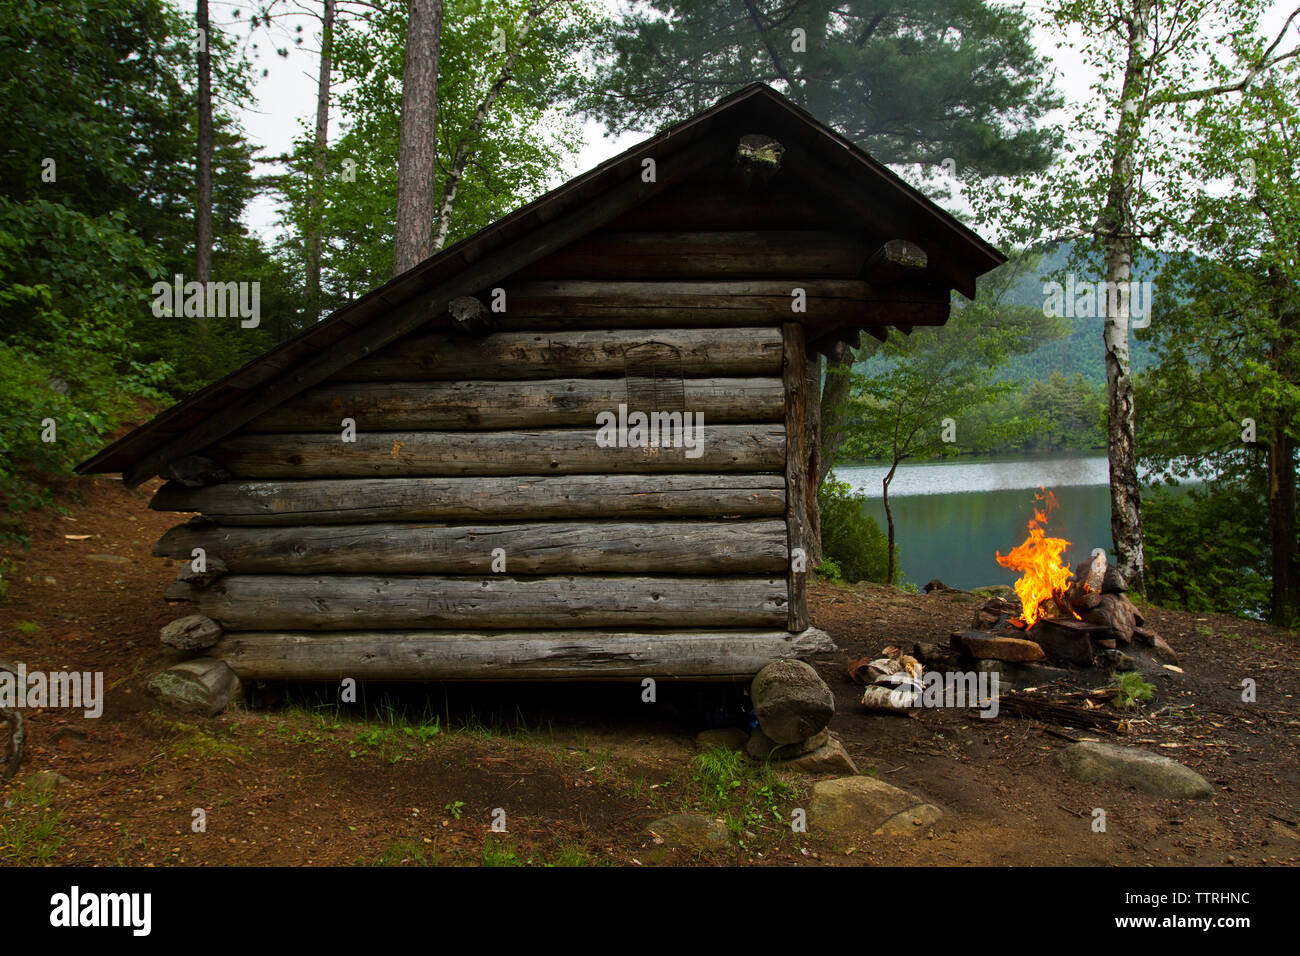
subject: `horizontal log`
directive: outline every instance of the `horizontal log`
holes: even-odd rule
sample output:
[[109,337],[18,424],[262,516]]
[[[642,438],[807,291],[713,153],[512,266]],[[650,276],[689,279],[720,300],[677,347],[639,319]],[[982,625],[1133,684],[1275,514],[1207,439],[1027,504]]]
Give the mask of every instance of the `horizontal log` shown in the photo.
[[[342,418],[353,418],[358,433],[407,429],[506,429],[593,425],[597,414],[629,401],[626,380],[621,379],[564,379],[514,382],[500,381],[350,383],[316,387],[250,422],[243,430],[250,433],[287,432],[339,432]],[[683,408],[704,415],[705,423],[778,422],[783,420],[783,395],[781,378],[724,378],[716,379],[686,379],[682,384]]]
[[586,576],[521,578],[505,575],[462,577],[342,575],[230,575],[208,589],[198,589],[177,581],[166,591],[167,600],[195,602],[199,612],[219,622],[226,630],[439,628],[658,627],[784,627],[788,597],[785,577],[684,578],[623,576]]
[[779,630],[747,630],[664,632],[540,631],[474,633],[413,631],[308,633],[298,632],[230,632],[208,653],[225,661],[242,680],[337,680],[347,677],[375,680],[592,680],[651,677],[662,679],[750,679],[767,663],[778,658],[803,657],[836,649],[828,635],[811,627],[798,635]]
[[149,506],[156,511],[199,512],[221,525],[297,525],[416,520],[499,520],[598,517],[660,517],[779,516],[785,513],[785,478],[777,474],[634,474],[598,476],[380,479],[238,482],[191,490],[170,481],[156,492]]
[[571,377],[622,377],[625,373],[625,350],[652,340],[674,347],[679,353],[683,377],[743,377],[781,374],[781,336],[774,328],[732,328],[660,329],[648,330],[599,330],[567,332],[500,332],[478,340],[443,334],[416,334],[402,339],[380,352],[347,366],[332,377],[337,381],[382,381],[496,379],[526,380]]
[[831,230],[844,227],[843,215],[835,206],[801,188],[776,182],[767,185],[762,192],[747,191],[733,180],[710,180],[694,179],[635,207],[610,223],[608,231],[743,229],[805,229],[816,226]]
[[706,420],[697,458],[688,457],[689,448],[600,447],[595,428],[483,432],[415,432],[357,433],[355,442],[343,442],[340,436],[311,433],[235,435],[206,449],[235,477],[267,478],[561,474],[595,474],[619,472],[707,472],[772,471],[784,467],[784,425],[709,425]]
[[[655,325],[728,327],[799,322],[813,331],[844,325],[941,325],[947,320],[950,296],[946,288],[877,288],[861,280],[813,279],[809,280],[634,281],[548,280],[506,282],[507,310],[501,316],[503,330],[554,330],[575,329],[593,326],[648,329]],[[804,289],[805,311],[796,313],[792,309],[794,288]]]
[[856,277],[875,246],[854,235],[822,230],[730,230],[684,231],[673,229],[664,231],[607,232],[584,238],[521,269],[515,278],[622,278],[685,279],[719,277]]
[[782,520],[722,522],[545,522],[528,524],[460,525],[377,524],[264,528],[197,527],[186,524],[170,529],[152,550],[155,556],[188,559],[197,546],[205,549],[210,564],[218,554],[232,573],[310,574],[335,573],[492,574],[496,548],[502,550],[506,574],[572,574],[581,573],[738,574],[783,572],[786,566],[786,530]]

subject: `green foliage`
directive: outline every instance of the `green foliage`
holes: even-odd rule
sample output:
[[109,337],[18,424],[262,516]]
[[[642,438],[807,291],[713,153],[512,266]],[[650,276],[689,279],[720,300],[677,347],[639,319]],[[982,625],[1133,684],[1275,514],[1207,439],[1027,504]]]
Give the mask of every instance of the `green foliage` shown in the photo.
[[1246,481],[1223,479],[1186,490],[1155,486],[1144,493],[1144,522],[1148,599],[1161,606],[1201,612],[1224,612],[1259,618],[1269,605],[1269,554],[1267,544],[1267,508],[1261,489]]
[[886,538],[876,521],[865,513],[866,497],[860,493],[854,493],[848,483],[838,481],[829,474],[817,493],[821,519],[821,537],[824,560],[817,570],[820,575],[823,567],[833,568],[835,576],[832,580],[886,582],[888,575],[888,546]]
[[1198,147],[1183,160],[1182,177],[1199,184],[1185,193],[1180,214],[1192,253],[1170,259],[1160,281],[1178,294],[1154,316],[1148,334],[1160,364],[1139,379],[1139,423],[1146,465],[1177,480],[1209,475],[1216,480],[1183,499],[1157,498],[1161,512],[1146,520],[1148,535],[1155,534],[1157,593],[1181,606],[1256,615],[1265,610],[1272,621],[1285,627],[1300,618],[1300,545],[1294,524],[1300,451],[1300,181],[1300,68],[1293,62],[1257,83],[1245,97],[1208,102],[1193,118]]
[[825,558],[816,566],[815,571],[818,577],[829,581],[833,583],[843,583],[843,574],[838,562],[830,558]]
[[[902,5],[885,0],[655,0],[627,7],[598,52],[599,82],[581,104],[613,130],[652,129],[704,109],[720,96],[758,80],[771,84],[884,162],[938,165],[951,158],[960,173],[1005,174],[1044,167],[1055,144],[1034,125],[1059,102],[1042,79],[1047,69],[1033,47],[1026,18],[1019,8],[975,0],[919,0]],[[794,52],[791,30],[804,29],[807,49]]]
[[1112,685],[1118,690],[1112,702],[1118,709],[1135,709],[1139,702],[1148,701],[1154,699],[1156,687],[1145,681],[1141,674],[1135,671],[1131,671],[1116,675],[1112,675]]
[[[510,81],[501,88],[478,135],[469,133],[474,116],[498,76],[530,5],[526,0],[448,0],[444,9],[439,55],[437,197],[444,193],[449,165],[458,148],[469,150],[470,160],[457,190],[447,245],[469,236],[546,191],[580,145],[578,124],[554,110],[556,103],[575,93],[583,78],[580,53],[603,22],[596,5],[587,0],[551,5],[527,36]],[[391,278],[403,68],[408,6],[397,0],[381,0],[362,16],[341,18],[335,38],[335,68],[341,88],[337,103],[347,118],[342,135],[329,147],[326,181],[318,186],[309,172],[314,156],[313,131],[305,125],[290,163],[291,173],[274,181],[286,201],[283,221],[295,237],[278,250],[297,275],[302,275],[304,245],[301,240],[314,226],[323,229],[323,305],[330,310]],[[507,51],[494,49],[493,31],[505,29]],[[320,203],[314,212],[310,204],[314,195]]]
[[155,261],[117,213],[92,217],[41,198],[19,203],[0,196],[0,392],[6,399],[0,406],[0,489],[12,514],[49,502],[49,479],[67,476],[74,463],[97,447],[103,435],[133,411],[133,399],[159,396],[156,386],[168,369],[161,363],[142,364],[134,360],[129,326],[121,317],[139,307],[140,280],[156,268]]
[[[71,465],[95,450],[123,420],[136,416],[139,399],[161,400],[206,382],[270,344],[267,335],[238,337],[215,325],[210,336],[196,334],[192,321],[154,318],[150,308],[153,282],[192,270],[195,121],[193,22],[160,0],[73,0],[58,4],[11,0],[0,20],[0,205],[0,432],[0,490],[12,515],[49,502],[51,482],[69,474]],[[214,278],[252,281],[267,263],[266,252],[245,236],[239,219],[254,191],[250,148],[226,113],[218,111],[214,193],[216,244]],[[218,30],[210,38],[218,99],[227,110],[247,99],[247,65]],[[54,421],[53,442],[45,424]]]

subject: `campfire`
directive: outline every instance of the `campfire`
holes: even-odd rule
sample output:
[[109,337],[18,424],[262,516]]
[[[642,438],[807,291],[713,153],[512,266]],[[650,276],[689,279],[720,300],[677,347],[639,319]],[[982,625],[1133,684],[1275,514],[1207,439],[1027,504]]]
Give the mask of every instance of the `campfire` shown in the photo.
[[1126,594],[1127,588],[1117,568],[1108,566],[1105,550],[1098,548],[1072,570],[1063,559],[1072,543],[1048,533],[1049,518],[1058,505],[1052,493],[1043,490],[1038,493],[1026,540],[1005,554],[995,553],[999,565],[1021,573],[1014,585],[1015,599],[993,598],[980,608],[970,629],[951,634],[951,649],[962,657],[1029,665],[1036,662],[1077,667],[1103,667],[1115,670],[1148,670],[1178,663],[1174,650],[1146,625],[1143,615]]

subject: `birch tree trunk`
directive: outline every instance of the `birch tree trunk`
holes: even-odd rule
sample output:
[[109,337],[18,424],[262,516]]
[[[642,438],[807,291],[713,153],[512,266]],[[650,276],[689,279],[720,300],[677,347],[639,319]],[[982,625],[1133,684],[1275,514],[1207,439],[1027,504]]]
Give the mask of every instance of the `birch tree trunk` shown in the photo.
[[327,167],[326,159],[332,66],[332,44],[336,10],[336,0],[323,0],[321,46],[319,66],[313,165],[313,188],[308,201],[308,226],[306,258],[307,296],[311,322],[319,318],[321,295],[322,225],[320,209]]
[[443,7],[442,0],[411,0],[403,78],[403,101],[399,140],[399,162],[394,245],[394,275],[402,274],[432,254],[436,146],[436,123],[439,44]]
[[1139,136],[1146,110],[1148,19],[1148,0],[1137,0],[1129,24],[1127,55],[1121,98],[1121,106],[1105,206],[1099,225],[1105,252],[1106,287],[1104,335],[1108,399],[1108,447],[1112,535],[1121,574],[1131,589],[1143,591],[1144,558],[1135,433],[1134,389],[1131,372],[1129,334],[1130,319],[1128,285],[1131,279],[1134,233],[1133,201]]
[[469,127],[456,148],[444,185],[443,193],[435,220],[433,248],[436,252],[444,246],[449,231],[455,200],[469,157],[494,103],[513,76],[513,70],[534,23],[551,4],[547,3],[540,6],[536,5],[531,6],[509,53],[497,77],[477,109]]

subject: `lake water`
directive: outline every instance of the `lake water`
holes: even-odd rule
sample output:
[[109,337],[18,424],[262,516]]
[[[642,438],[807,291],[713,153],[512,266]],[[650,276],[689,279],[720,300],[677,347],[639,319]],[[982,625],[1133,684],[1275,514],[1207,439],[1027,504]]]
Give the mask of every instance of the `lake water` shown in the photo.
[[[949,586],[966,589],[994,584],[1011,584],[1018,575],[996,564],[995,551],[1006,553],[1025,539],[1038,488],[1043,485],[1054,493],[1060,507],[1049,516],[1048,533],[1072,542],[1065,556],[1072,567],[1100,546],[1115,561],[1110,529],[1107,458],[1101,456],[1042,459],[959,461],[901,464],[890,487],[890,502],[894,517],[899,563],[906,580],[919,586],[936,577]],[[865,509],[886,530],[881,493],[881,480],[889,469],[879,466],[843,466],[835,469],[836,476],[871,498]]]

